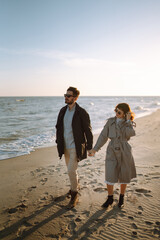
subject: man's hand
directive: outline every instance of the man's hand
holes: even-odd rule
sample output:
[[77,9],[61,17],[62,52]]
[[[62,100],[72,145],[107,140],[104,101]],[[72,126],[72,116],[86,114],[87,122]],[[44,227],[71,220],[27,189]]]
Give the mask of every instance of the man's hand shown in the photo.
[[93,149],[92,149],[88,151],[88,156],[92,157],[93,156],[95,155],[96,151]]

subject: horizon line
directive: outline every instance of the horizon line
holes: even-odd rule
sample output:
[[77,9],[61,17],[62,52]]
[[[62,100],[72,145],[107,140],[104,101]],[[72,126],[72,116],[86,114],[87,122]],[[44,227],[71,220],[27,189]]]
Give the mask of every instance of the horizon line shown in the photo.
[[[81,95],[78,97],[160,97],[160,95]],[[0,96],[0,98],[7,97],[17,97],[17,98],[21,97],[25,98],[23,97],[65,97],[62,95],[22,95],[16,96],[16,95],[14,96]]]

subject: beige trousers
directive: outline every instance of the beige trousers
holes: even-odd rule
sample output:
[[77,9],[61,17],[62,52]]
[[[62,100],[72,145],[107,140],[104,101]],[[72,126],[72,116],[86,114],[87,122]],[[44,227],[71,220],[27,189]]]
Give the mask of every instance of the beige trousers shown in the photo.
[[68,173],[70,181],[71,187],[71,191],[78,191],[78,176],[77,172],[78,164],[76,150],[77,149],[74,148],[70,149],[65,149],[65,154],[64,152],[66,164],[67,165]]

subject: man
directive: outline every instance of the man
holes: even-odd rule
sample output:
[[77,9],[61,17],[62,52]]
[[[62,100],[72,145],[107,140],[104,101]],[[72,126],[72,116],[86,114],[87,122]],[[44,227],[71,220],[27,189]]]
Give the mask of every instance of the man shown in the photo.
[[78,177],[77,172],[78,162],[86,158],[87,156],[87,152],[92,149],[93,140],[93,136],[91,130],[90,119],[89,115],[86,110],[79,106],[76,102],[78,98],[80,93],[78,89],[70,86],[67,90],[66,94],[64,94],[66,106],[61,109],[58,116],[56,127],[56,140],[59,156],[61,159],[63,154],[64,154],[71,186],[70,192],[71,196],[71,199],[67,208],[71,208],[75,206],[78,200]]

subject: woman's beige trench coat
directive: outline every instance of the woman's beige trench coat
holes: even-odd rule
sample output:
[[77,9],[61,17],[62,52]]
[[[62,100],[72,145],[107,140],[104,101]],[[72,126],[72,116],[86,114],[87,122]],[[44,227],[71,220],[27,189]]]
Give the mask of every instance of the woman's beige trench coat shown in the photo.
[[132,155],[132,151],[131,147],[127,141],[131,138],[129,137],[135,136],[135,131],[133,128],[132,122],[123,120],[118,123],[116,123],[116,117],[108,119],[108,120],[101,133],[94,147],[94,150],[98,151],[107,141],[109,137],[110,141],[107,148],[105,166],[105,178],[106,182],[113,183],[129,183],[131,179],[136,177],[136,172],[134,160]]

